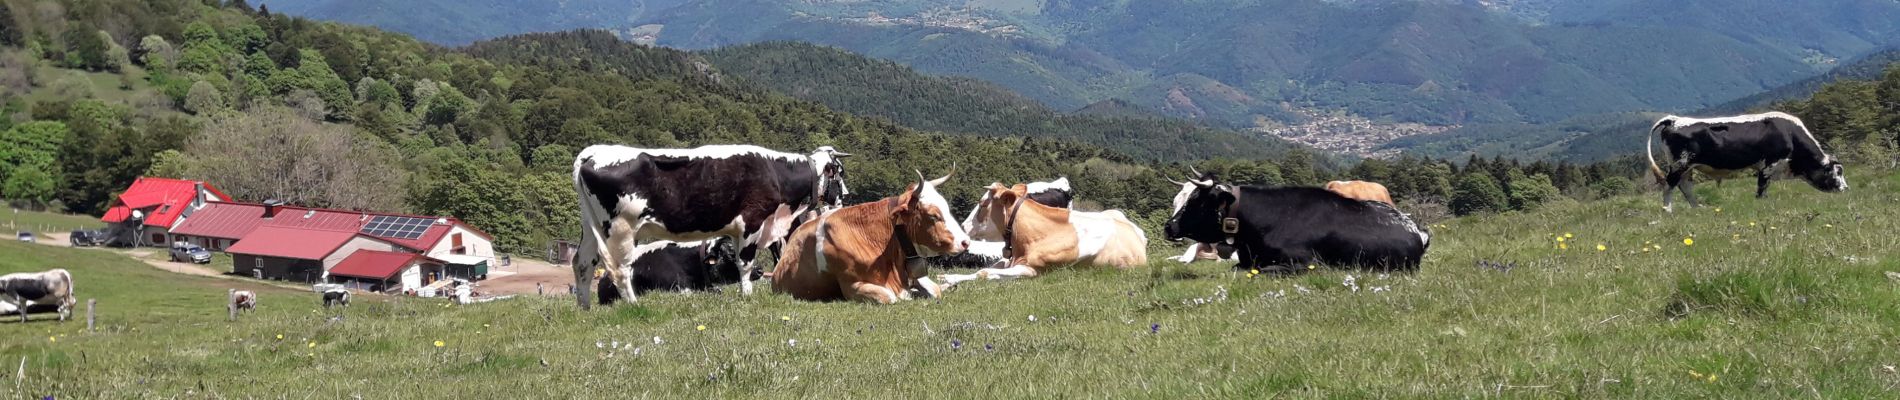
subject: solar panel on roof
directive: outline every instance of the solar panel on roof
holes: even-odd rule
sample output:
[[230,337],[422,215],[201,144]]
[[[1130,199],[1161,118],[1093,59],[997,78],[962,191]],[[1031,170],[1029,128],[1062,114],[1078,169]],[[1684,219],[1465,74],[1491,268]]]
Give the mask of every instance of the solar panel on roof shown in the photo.
[[391,216],[375,216],[361,231],[362,233],[378,237],[405,239],[418,239],[436,223],[434,219],[426,218]]

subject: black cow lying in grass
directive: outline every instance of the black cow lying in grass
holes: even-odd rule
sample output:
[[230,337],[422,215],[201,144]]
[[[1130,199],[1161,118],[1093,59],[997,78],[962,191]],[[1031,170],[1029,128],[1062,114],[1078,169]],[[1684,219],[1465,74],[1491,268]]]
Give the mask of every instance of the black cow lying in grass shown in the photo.
[[1376,270],[1416,271],[1429,243],[1429,233],[1403,213],[1385,203],[1350,199],[1322,188],[1235,186],[1220,184],[1209,174],[1196,181],[1181,182],[1182,190],[1175,198],[1173,216],[1165,225],[1165,234],[1171,240],[1187,239],[1202,243],[1231,242],[1240,254],[1237,269],[1271,271],[1304,270],[1306,265],[1321,263],[1347,265]]
[[[732,240],[723,237],[707,241],[681,243],[666,241],[659,241],[636,247],[633,251],[636,255],[632,265],[633,276],[632,283],[638,295],[654,290],[681,291],[713,291],[719,285],[736,283],[740,281],[740,258]],[[599,304],[608,305],[623,299],[618,288],[608,280],[600,279],[597,285]]]

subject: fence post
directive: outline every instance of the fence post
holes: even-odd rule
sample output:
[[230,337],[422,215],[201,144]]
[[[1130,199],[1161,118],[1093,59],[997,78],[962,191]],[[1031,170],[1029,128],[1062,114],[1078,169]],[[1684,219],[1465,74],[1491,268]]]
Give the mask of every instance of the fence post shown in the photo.
[[235,321],[237,318],[237,308],[235,302],[236,301],[235,294],[236,289],[227,289],[227,300],[226,304],[229,317],[229,321]]
[[542,282],[538,282],[536,283],[537,291],[537,295],[544,296],[545,296],[544,290]]
[[95,325],[95,318],[96,298],[94,299],[88,299],[87,306],[87,330],[90,332],[96,332]]

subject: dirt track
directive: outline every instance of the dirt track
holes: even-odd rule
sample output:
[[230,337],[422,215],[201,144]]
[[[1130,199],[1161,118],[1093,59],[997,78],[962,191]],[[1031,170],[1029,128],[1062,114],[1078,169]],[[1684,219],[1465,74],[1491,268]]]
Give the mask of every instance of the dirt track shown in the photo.
[[498,295],[537,295],[537,283],[542,284],[542,294],[548,296],[565,296],[573,282],[573,271],[567,266],[553,265],[543,261],[519,258],[514,258],[511,266],[492,269],[489,278],[475,285],[483,294]]

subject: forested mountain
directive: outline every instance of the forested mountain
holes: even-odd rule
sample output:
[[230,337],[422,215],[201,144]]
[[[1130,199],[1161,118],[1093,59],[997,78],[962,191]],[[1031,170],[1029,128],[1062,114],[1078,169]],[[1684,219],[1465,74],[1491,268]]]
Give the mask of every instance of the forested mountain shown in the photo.
[[[1409,137],[1389,142],[1384,148],[1427,157],[1461,157],[1471,153],[1486,156],[1503,155],[1524,158],[1554,158],[1585,162],[1606,159],[1641,151],[1643,137],[1650,125],[1664,113],[1654,112],[1633,112],[1578,116],[1563,121],[1539,124],[1521,123],[1473,124],[1441,134]],[[1900,59],[1900,50],[1885,50],[1850,62],[1824,74],[1703,109],[1671,112],[1680,115],[1703,116],[1729,115],[1770,110],[1788,110],[1800,100],[1815,96],[1818,91],[1838,82],[1878,79]]]
[[451,45],[462,45],[479,40],[524,33],[558,31],[582,28],[621,28],[655,12],[681,4],[686,0],[453,0],[249,0],[271,11],[319,19],[374,26],[411,35],[428,42]]
[[1212,129],[1179,120],[1101,115],[1065,115],[995,85],[967,78],[926,76],[894,62],[876,60],[832,48],[790,42],[771,43],[723,48],[702,53],[723,73],[783,93],[857,115],[883,117],[916,129],[1005,137],[1051,138],[1091,143],[1142,158],[1163,160],[1202,156],[1242,158],[1272,157],[1285,153],[1291,146],[1275,139],[1257,139],[1248,134]]

